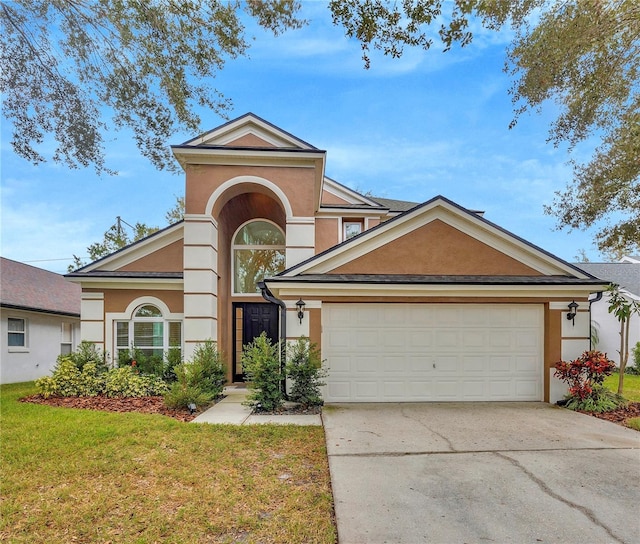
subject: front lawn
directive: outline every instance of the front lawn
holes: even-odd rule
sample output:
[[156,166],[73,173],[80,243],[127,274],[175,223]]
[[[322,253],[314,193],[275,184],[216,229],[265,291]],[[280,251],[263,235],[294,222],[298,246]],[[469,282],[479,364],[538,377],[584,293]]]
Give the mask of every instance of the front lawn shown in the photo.
[[115,413],[59,408],[18,402],[19,398],[37,393],[32,383],[8,385],[0,388],[1,441],[0,460],[0,541],[16,543],[83,542],[176,542],[229,542],[335,543],[336,539],[332,499],[323,427],[263,426],[224,426],[183,423],[164,416],[132,413]]
[[[624,390],[623,395],[627,400],[635,402],[640,402],[640,375],[625,374],[623,384]],[[604,386],[613,392],[617,392],[619,379],[619,374],[617,373],[607,377],[604,382]]]

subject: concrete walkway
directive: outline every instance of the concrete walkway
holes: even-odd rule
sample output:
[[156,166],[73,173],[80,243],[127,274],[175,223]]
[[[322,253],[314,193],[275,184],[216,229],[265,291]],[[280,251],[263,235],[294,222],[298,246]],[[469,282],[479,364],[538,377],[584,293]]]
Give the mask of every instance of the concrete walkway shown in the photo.
[[249,392],[247,388],[242,386],[227,386],[223,392],[225,398],[195,418],[192,422],[197,423],[245,425],[258,424],[272,424],[312,426],[322,426],[321,416],[317,414],[308,415],[300,414],[265,415],[252,413],[251,408],[243,405]]

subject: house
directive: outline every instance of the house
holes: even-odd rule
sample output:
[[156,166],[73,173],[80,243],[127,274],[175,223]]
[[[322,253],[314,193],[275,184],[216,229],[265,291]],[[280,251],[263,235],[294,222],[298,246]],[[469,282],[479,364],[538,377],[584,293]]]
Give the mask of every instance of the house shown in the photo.
[[[608,282],[618,284],[622,292],[628,300],[640,301],[640,256],[626,256],[616,263],[582,263],[576,264],[583,270]],[[610,302],[608,293],[604,293],[602,297],[596,296],[591,305],[591,312],[592,326],[595,332],[595,347],[599,350],[608,354],[609,358],[619,365],[620,359],[620,323],[615,316],[608,311]],[[629,333],[629,345],[630,351],[640,340],[640,316],[633,314],[630,320]],[[631,354],[627,365],[633,365],[633,359]]]
[[61,275],[8,259],[0,257],[0,314],[2,342],[0,366],[0,383],[15,383],[33,380],[50,374],[54,367],[58,355],[69,353],[76,349],[80,334],[81,287],[68,282]]
[[329,373],[323,397],[329,402],[453,400],[557,400],[565,390],[552,376],[555,361],[575,357],[589,347],[589,294],[604,289],[604,282],[499,227],[477,213],[440,196],[418,205],[361,195],[326,176],[326,152],[254,115],[249,113],[171,149],[185,173],[185,212],[184,220],[66,276],[82,286],[82,336],[114,356],[134,345],[151,355],[178,348],[188,360],[198,343],[213,338],[229,359],[228,381],[242,381],[241,348],[264,330],[272,339],[306,336],[319,345]]

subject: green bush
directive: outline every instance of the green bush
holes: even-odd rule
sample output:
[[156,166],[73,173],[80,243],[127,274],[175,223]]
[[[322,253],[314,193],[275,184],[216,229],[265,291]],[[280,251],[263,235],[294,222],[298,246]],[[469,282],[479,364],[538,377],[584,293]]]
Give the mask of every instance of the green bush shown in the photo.
[[326,384],[321,380],[327,376],[327,371],[323,369],[320,354],[316,344],[310,342],[308,338],[300,337],[297,342],[288,346],[286,371],[287,375],[293,381],[289,395],[290,400],[301,403],[304,407],[313,406],[319,406],[323,404],[320,388]]
[[225,364],[222,354],[218,351],[216,343],[209,339],[203,343],[197,345],[190,363],[191,380],[193,385],[198,385],[205,392],[209,394],[214,398],[221,395],[226,381]]
[[105,372],[100,370],[96,364],[92,362],[85,362],[81,371],[75,362],[71,357],[67,356],[58,359],[58,363],[54,369],[52,376],[40,378],[36,382],[36,386],[40,394],[46,398],[53,396],[65,397],[82,396],[95,396],[99,394],[103,391],[105,383]]
[[627,404],[627,401],[621,396],[612,392],[600,385],[594,385],[590,394],[582,399],[578,396],[573,396],[569,398],[565,406],[569,409],[579,411],[593,412],[600,413],[611,411]]
[[86,341],[82,341],[78,346],[75,352],[65,355],[58,356],[58,359],[69,359],[73,361],[79,370],[82,370],[87,363],[95,364],[96,368],[101,372],[108,370],[106,355],[97,348],[93,343]]
[[193,368],[191,363],[185,363],[174,367],[176,377],[176,381],[172,383],[169,390],[164,396],[164,402],[168,407],[181,409],[189,407],[189,404],[194,404],[199,408],[207,405],[213,400],[214,395],[208,392],[204,391],[200,384],[195,383],[195,378],[193,374]]
[[161,356],[159,355],[146,355],[142,349],[133,346],[128,350],[121,350],[118,354],[117,366],[120,368],[128,367],[132,367],[140,373],[159,377],[168,382],[175,381],[174,367],[182,362],[181,350],[178,348],[171,348]]
[[633,368],[634,368],[636,374],[640,375],[640,342],[637,342],[635,346],[632,351],[634,364]]
[[281,408],[284,398],[281,386],[282,375],[280,370],[279,353],[279,344],[273,345],[264,332],[260,336],[255,338],[253,342],[245,346],[242,355],[242,364],[251,393],[247,396],[247,404],[259,411],[273,411]]
[[141,374],[138,374],[134,368],[130,367],[123,367],[121,368],[111,369],[106,375],[104,392],[107,397],[136,397],[162,395],[166,393],[168,389],[167,385],[160,377]]
[[211,340],[207,340],[197,346],[191,361],[173,367],[175,379],[165,397],[165,405],[174,408],[187,408],[189,404],[193,403],[199,408],[208,404],[213,400],[221,395],[224,387],[225,379],[225,365],[223,355],[218,351],[216,343]]

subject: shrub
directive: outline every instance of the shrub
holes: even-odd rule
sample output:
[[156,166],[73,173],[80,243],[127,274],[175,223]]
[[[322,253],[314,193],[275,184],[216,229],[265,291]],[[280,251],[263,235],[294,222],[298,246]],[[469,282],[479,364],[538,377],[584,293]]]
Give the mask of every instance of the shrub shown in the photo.
[[633,369],[634,367],[635,373],[640,375],[640,342],[637,342],[635,346],[632,351],[633,355],[634,364]]
[[106,375],[104,393],[109,397],[135,397],[161,395],[167,392],[168,386],[161,378],[154,376],[139,374],[131,367],[124,367],[110,370]]
[[603,386],[595,385],[589,395],[583,398],[576,396],[570,397],[567,402],[566,407],[572,410],[601,413],[614,410],[623,405],[627,404],[626,400],[621,396],[609,390]]
[[247,404],[259,411],[273,411],[281,408],[284,399],[281,387],[282,374],[280,370],[279,353],[279,343],[274,346],[264,332],[260,336],[255,338],[253,342],[245,346],[242,355],[242,363],[248,385],[252,392],[247,396]]
[[93,343],[86,341],[82,341],[78,346],[75,352],[67,355],[61,355],[58,359],[66,358],[72,360],[76,365],[79,370],[83,370],[84,366],[89,363],[94,364],[99,372],[105,372],[108,368],[106,358],[106,354],[100,351]]
[[91,362],[86,362],[83,366],[82,371],[78,368],[77,364],[70,356],[58,358],[58,362],[51,377],[44,377],[36,380],[36,386],[40,394],[47,398],[54,396],[66,397],[79,396],[95,396],[101,393],[104,388],[105,381],[104,379],[105,373],[99,369],[95,363]]
[[310,342],[308,338],[302,337],[288,347],[288,359],[286,368],[287,376],[293,380],[289,396],[290,400],[301,403],[304,407],[313,406],[319,406],[323,404],[320,388],[326,384],[320,380],[328,375],[326,370],[322,368],[322,363],[319,351],[316,344]]
[[611,375],[616,368],[614,362],[608,359],[606,355],[596,350],[584,352],[579,358],[569,362],[562,361],[556,364],[554,375],[569,385],[569,389],[566,406],[571,409],[578,410],[603,412],[614,409],[624,402],[622,398],[607,391],[602,385],[605,377]]
[[176,379],[165,396],[165,405],[174,408],[187,408],[189,404],[193,403],[199,408],[208,404],[222,394],[225,381],[225,363],[222,355],[217,349],[217,344],[210,339],[196,347],[191,361],[186,363],[177,365],[172,368]]
[[190,363],[190,367],[192,384],[197,385],[205,392],[215,398],[221,395],[223,390],[226,378],[225,373],[225,364],[223,356],[217,349],[217,344],[209,339],[196,347]]
[[193,403],[199,408],[208,404],[213,400],[214,396],[210,393],[204,391],[200,385],[194,382],[193,369],[191,363],[185,363],[174,367],[176,377],[176,381],[172,383],[170,389],[164,396],[164,401],[167,406],[171,408],[188,408],[189,404]]

